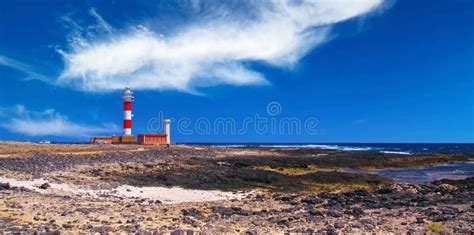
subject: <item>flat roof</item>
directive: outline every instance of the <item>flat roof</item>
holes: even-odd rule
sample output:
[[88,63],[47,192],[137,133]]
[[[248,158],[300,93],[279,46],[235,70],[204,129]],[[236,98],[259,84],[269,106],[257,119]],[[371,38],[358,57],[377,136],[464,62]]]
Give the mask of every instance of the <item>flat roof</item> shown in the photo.
[[147,133],[143,134],[138,134],[138,136],[154,137],[165,137],[168,135],[166,134],[150,133]]

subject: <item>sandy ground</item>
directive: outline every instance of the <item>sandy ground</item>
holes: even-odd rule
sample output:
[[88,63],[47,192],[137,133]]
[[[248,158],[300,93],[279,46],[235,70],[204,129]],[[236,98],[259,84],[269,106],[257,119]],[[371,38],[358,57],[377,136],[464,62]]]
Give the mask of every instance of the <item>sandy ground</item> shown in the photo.
[[[101,190],[85,189],[77,186],[73,186],[63,183],[51,183],[44,179],[24,180],[20,180],[9,178],[0,177],[0,182],[7,183],[12,187],[22,187],[37,193],[46,194],[85,196],[95,198],[106,195],[110,197],[118,197],[132,199],[137,199],[158,200],[163,203],[203,202],[206,201],[231,200],[240,199],[248,195],[248,193],[224,192],[216,190],[199,190],[185,189],[178,187],[138,187],[127,185],[122,185],[116,188],[105,190]],[[40,186],[45,184],[49,185],[47,189],[41,189]]]
[[78,144],[44,144],[24,142],[0,142],[0,158],[19,157],[26,157],[35,154],[43,153],[63,155],[87,155],[92,156],[109,152],[114,151],[122,151],[126,152],[135,151],[142,151],[146,150],[147,146],[131,145],[100,145]]

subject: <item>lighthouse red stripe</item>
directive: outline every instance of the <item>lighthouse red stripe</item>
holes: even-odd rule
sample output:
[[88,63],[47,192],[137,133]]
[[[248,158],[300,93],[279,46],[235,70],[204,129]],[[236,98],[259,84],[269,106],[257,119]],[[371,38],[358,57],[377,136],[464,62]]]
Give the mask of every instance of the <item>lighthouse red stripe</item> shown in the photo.
[[132,109],[132,105],[130,101],[124,101],[124,110],[131,110]]
[[131,128],[131,120],[124,120],[123,125],[124,128]]

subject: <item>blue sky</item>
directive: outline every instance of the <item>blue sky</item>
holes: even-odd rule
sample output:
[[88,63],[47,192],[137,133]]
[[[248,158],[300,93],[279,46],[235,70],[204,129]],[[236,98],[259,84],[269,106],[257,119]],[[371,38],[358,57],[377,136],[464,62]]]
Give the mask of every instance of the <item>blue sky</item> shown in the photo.
[[124,86],[129,84],[135,92],[133,134],[160,131],[161,117],[172,118],[172,141],[180,142],[474,142],[474,22],[474,2],[467,0],[443,1],[385,1],[381,0],[353,1],[226,1],[222,3],[202,0],[162,1],[21,1],[0,1],[0,124],[0,140],[31,140],[84,141],[93,135],[120,134],[123,116],[120,95]]

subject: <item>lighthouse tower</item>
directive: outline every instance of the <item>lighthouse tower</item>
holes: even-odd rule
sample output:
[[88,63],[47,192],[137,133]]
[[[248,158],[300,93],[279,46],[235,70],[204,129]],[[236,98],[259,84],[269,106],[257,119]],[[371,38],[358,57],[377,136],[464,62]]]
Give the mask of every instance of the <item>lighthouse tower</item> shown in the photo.
[[132,92],[130,87],[126,86],[123,93],[122,98],[124,102],[124,109],[123,107],[124,113],[124,122],[123,120],[124,135],[131,135],[132,133],[131,129],[132,123],[131,124],[132,114],[132,102],[134,99],[133,92]]
[[170,137],[171,139],[170,126],[171,120],[169,119],[164,119],[163,122],[164,133],[166,136],[166,143],[168,146],[171,144]]

